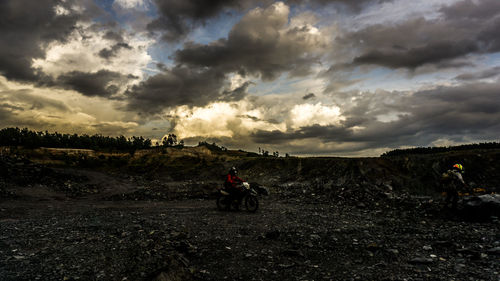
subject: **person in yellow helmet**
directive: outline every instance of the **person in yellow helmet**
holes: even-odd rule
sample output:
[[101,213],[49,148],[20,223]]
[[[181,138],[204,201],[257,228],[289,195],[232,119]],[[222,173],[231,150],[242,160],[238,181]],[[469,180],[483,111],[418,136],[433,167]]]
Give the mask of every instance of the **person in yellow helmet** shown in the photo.
[[442,183],[445,190],[447,194],[445,200],[445,208],[451,203],[451,208],[456,211],[459,196],[458,192],[467,188],[468,187],[464,180],[462,175],[464,171],[463,165],[459,164],[454,164],[453,167],[442,175]]

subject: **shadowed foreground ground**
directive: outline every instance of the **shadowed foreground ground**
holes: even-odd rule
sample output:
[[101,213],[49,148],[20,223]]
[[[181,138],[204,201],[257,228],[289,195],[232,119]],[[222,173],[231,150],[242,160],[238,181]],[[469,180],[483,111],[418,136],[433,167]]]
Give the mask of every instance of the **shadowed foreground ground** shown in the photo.
[[256,213],[217,211],[213,200],[188,200],[165,202],[62,200],[8,200],[0,203],[0,280],[153,280],[341,280],[500,280],[500,225],[498,221],[468,222],[437,212],[437,204],[426,198],[393,199],[374,207],[338,205],[334,202],[313,203],[309,200],[298,198],[285,199],[272,196],[263,199],[261,209]]

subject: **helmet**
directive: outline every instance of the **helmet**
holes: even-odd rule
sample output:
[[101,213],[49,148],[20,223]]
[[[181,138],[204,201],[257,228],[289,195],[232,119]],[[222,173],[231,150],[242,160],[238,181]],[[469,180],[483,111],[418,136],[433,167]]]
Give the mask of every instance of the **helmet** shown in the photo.
[[455,169],[461,172],[463,172],[463,166],[460,164],[454,164],[453,167],[453,169]]
[[238,174],[237,173],[237,170],[234,166],[230,168],[232,169],[229,170],[229,174],[234,175]]

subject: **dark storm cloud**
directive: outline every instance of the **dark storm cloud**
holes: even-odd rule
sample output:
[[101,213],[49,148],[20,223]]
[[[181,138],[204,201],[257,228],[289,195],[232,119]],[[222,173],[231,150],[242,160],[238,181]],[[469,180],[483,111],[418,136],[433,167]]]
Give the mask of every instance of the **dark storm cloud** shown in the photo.
[[492,53],[500,51],[500,38],[497,33],[500,28],[500,6],[497,0],[487,0],[483,1],[464,1],[442,8],[440,17],[436,19],[413,19],[397,24],[386,25],[382,24],[373,25],[345,35],[336,41],[340,48],[345,48],[357,50],[358,54],[353,58],[352,65],[378,65],[390,68],[401,68],[414,69],[426,65],[432,65],[438,67],[451,67],[456,66],[455,60],[465,58],[470,54],[477,54]]
[[236,117],[249,119],[255,122],[262,121],[260,118],[254,116],[248,115],[239,115]]
[[76,71],[69,72],[58,77],[56,81],[57,85],[61,86],[67,89],[71,89],[77,91],[86,96],[95,96],[108,97],[114,94],[118,91],[118,85],[111,83],[123,78],[122,74],[106,70],[100,70],[100,71],[92,73]]
[[239,9],[246,7],[246,3],[250,3],[253,1],[220,0],[209,1],[187,0],[155,0],[156,5],[161,15],[147,26],[150,31],[164,31],[163,38],[168,41],[175,41],[185,36],[190,32],[192,28],[204,23],[204,21],[217,15],[226,9],[234,8]]
[[[355,103],[352,107],[346,109],[343,115],[346,119],[337,126],[326,126],[314,125],[284,132],[276,131],[258,131],[251,135],[252,140],[258,143],[285,144],[295,140],[312,139],[319,139],[324,142],[347,143],[358,144],[355,149],[360,149],[407,146],[409,145],[426,146],[442,138],[461,142],[498,140],[500,129],[500,96],[499,92],[500,82],[495,83],[473,83],[455,87],[442,87],[431,90],[407,94],[395,92],[388,92],[366,93],[357,95]],[[394,116],[392,121],[381,122],[379,116],[392,112]]]
[[495,77],[499,75],[500,75],[500,66],[496,67],[494,67],[489,69],[477,72],[471,73],[466,73],[456,76],[455,79],[459,80],[468,81],[473,80],[471,81],[477,80],[491,78]]
[[452,5],[443,7],[441,10],[448,18],[460,20],[465,18],[470,19],[477,19],[492,18],[496,16],[500,10],[500,2],[496,0],[483,0],[479,1],[465,0],[466,1],[461,1]]
[[129,44],[125,43],[118,43],[109,48],[105,48],[100,51],[99,51],[98,55],[103,58],[106,59],[108,59],[112,57],[115,57],[120,50],[121,49],[132,49],[132,48]]
[[52,41],[64,41],[68,34],[73,31],[76,22],[79,17],[72,15],[57,15],[55,9],[56,4],[68,8],[73,4],[69,1],[43,0],[36,1],[26,0],[4,0],[0,2],[0,73],[9,79],[32,81],[36,80],[38,76],[36,72],[31,66],[33,59],[44,57],[43,46]]
[[310,5],[313,7],[323,7],[327,5],[335,5],[340,4],[344,7],[347,7],[350,11],[354,12],[358,12],[362,10],[365,6],[387,2],[391,2],[394,0],[337,0],[287,0],[286,3],[293,4],[297,4]]
[[225,77],[223,73],[209,69],[197,69],[182,67],[175,67],[171,69],[165,69],[163,73],[153,76],[133,87],[127,92],[129,99],[128,109],[148,113],[155,113],[159,112],[166,107],[171,107],[179,105],[200,106],[205,105],[220,98],[221,94],[221,90]]
[[252,140],[257,143],[268,144],[284,144],[294,140],[299,140],[311,138],[319,138],[324,141],[335,141],[347,139],[350,134],[351,134],[346,128],[334,126],[327,126],[313,125],[311,126],[303,127],[299,129],[294,131],[282,132],[277,130],[271,131],[258,130],[251,135]]
[[111,40],[118,42],[123,42],[124,40],[123,36],[119,32],[111,31],[107,31],[103,37],[104,39]]
[[[210,1],[188,0],[155,0],[160,16],[148,24],[148,29],[153,32],[158,31],[163,32],[163,39],[172,42],[183,38],[191,31],[198,26],[203,24],[208,20],[217,16],[223,13],[230,13],[233,11],[244,11],[247,9],[257,7],[265,7],[277,1],[269,0],[220,0]],[[358,12],[367,5],[393,1],[391,0],[310,0],[285,0],[281,2],[291,5],[300,5],[316,7],[316,8],[331,4],[341,4],[343,7],[347,7],[349,11]]]
[[302,97],[304,101],[305,100],[312,99],[316,97],[317,96],[313,93],[310,93]]
[[412,48],[405,50],[395,50],[397,49],[383,51],[375,50],[370,51],[354,59],[354,64],[373,64],[393,68],[409,68],[414,69],[429,63],[434,63],[436,64],[451,59],[457,58],[479,50],[477,44],[469,40],[459,42],[435,42],[425,46]]
[[214,101],[231,101],[240,100],[247,95],[247,89],[252,83],[248,81],[238,88],[230,91],[222,89],[227,74],[236,72],[242,75],[251,74],[260,75],[263,80],[273,80],[286,70],[292,75],[306,75],[313,64],[317,63],[317,58],[314,54],[317,49],[321,47],[321,35],[311,35],[309,27],[292,28],[278,36],[288,26],[288,10],[272,6],[265,9],[260,9],[243,17],[241,21],[233,27],[227,39],[221,39],[206,45],[189,42],[185,44],[183,49],[176,52],[173,58],[178,65],[170,69],[160,63],[158,67],[163,73],[153,76],[139,85],[131,88],[128,92],[130,98],[129,109],[150,112],[158,112],[164,107],[170,107],[178,105],[201,106]]
[[[105,15],[102,11],[93,1],[87,0],[80,1],[44,0],[37,1],[21,0],[6,0],[0,2],[0,74],[11,80],[31,82],[38,86],[53,86],[76,90],[86,96],[103,96],[108,97],[114,94],[119,89],[110,82],[120,79],[125,79],[119,73],[103,70],[93,73],[88,73],[77,71],[61,74],[58,78],[54,78],[44,73],[39,69],[33,69],[32,64],[34,59],[45,58],[45,47],[52,43],[65,43],[68,36],[77,29],[76,24],[78,20],[90,20],[94,17]],[[131,49],[129,45],[123,42],[119,42],[110,48],[101,50],[98,54],[104,58],[109,58],[115,55],[121,49]],[[117,29],[116,23],[110,22],[105,22],[91,25],[90,29],[101,30],[110,28]],[[118,31],[109,31],[104,37],[111,40],[123,40]],[[84,9],[77,12],[72,10],[76,5]],[[81,34],[85,41],[85,35],[82,30]]]
[[247,95],[247,91],[249,86],[255,83],[249,82],[247,81],[240,86],[235,89],[230,91],[228,90],[223,91],[222,95],[219,98],[219,100],[224,101],[237,101],[242,99]]
[[[360,116],[360,112],[365,112],[365,117],[350,124],[367,128],[354,134],[346,141],[354,141],[367,142],[373,147],[382,147],[390,143],[392,147],[403,145],[427,145],[440,138],[449,138],[454,137],[476,139],[497,139],[500,126],[500,112],[496,109],[500,108],[500,97],[498,93],[499,83],[476,83],[455,87],[442,87],[431,90],[418,92],[408,96],[407,95],[383,93],[372,95],[365,99],[361,97],[356,107],[346,113],[348,123],[354,116]],[[385,112],[398,112],[399,119],[387,122],[381,122],[376,118]],[[378,99],[377,95],[383,96]]]
[[205,67],[216,68],[226,73],[237,72],[243,75],[248,74],[260,75],[263,80],[273,80],[284,72],[289,72],[290,76],[304,76],[310,74],[312,65],[319,63],[319,58],[325,45],[320,34],[311,34],[309,26],[298,27],[287,29],[288,19],[288,14],[276,6],[271,6],[265,9],[255,10],[243,17],[241,21],[234,26],[230,32],[227,39],[220,39],[207,45],[192,43],[187,43],[182,50],[177,51],[174,57],[177,62],[192,67]]

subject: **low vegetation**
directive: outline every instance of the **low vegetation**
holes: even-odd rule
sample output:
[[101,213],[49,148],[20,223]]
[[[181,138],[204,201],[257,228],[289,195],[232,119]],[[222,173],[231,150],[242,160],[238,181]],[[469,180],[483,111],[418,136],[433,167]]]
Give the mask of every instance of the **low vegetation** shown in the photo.
[[395,156],[415,154],[432,154],[446,152],[459,151],[463,151],[477,149],[500,149],[500,143],[496,142],[485,142],[487,143],[469,144],[456,146],[440,147],[420,147],[404,149],[397,149],[389,151],[381,155],[383,157]]

